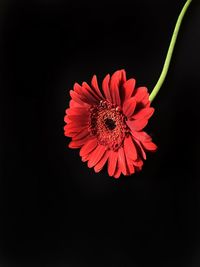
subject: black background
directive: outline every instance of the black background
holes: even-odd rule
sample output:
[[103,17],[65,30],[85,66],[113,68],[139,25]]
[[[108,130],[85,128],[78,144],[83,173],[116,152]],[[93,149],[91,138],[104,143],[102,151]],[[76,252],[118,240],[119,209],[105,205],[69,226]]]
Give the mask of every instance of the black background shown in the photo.
[[52,0],[18,1],[0,0],[0,64],[1,68],[0,85],[0,168],[1,224],[1,243],[0,260],[1,266],[23,264],[27,266],[124,266],[200,266],[200,213],[199,153],[200,145],[199,139],[200,55],[200,2],[194,0],[188,10],[183,22],[167,78],[159,94],[152,104],[156,110],[146,129],[160,149],[154,154],[149,154],[144,166],[143,171],[130,177],[122,177],[118,180],[109,177],[105,169],[97,175],[81,161],[77,151],[66,148],[70,140],[63,135],[63,117],[69,101],[69,91],[75,82],[90,81],[93,74],[97,74],[100,83],[106,74],[122,68],[126,69],[128,78],[135,77],[138,85],[145,85],[151,90],[159,77],[176,20],[185,1],[164,0],[160,1],[128,1],[124,0],[120,3],[108,1],[70,1]]

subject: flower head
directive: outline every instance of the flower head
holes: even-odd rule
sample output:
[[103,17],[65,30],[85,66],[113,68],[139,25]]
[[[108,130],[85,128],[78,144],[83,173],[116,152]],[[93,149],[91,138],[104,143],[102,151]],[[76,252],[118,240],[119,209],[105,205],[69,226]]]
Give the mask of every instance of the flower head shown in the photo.
[[87,162],[89,168],[94,167],[95,172],[99,172],[107,162],[108,174],[118,179],[121,174],[130,175],[142,169],[143,162],[146,158],[146,151],[155,151],[157,148],[147,133],[143,131],[154,111],[150,104],[149,95],[146,87],[141,87],[135,88],[135,79],[126,79],[126,74],[124,70],[118,70],[110,77],[109,73],[103,80],[101,89],[94,74],[90,86],[85,82],[80,85],[76,83],[70,93],[71,98],[69,108],[66,110],[64,131],[65,135],[73,139],[69,144],[69,148],[80,148],[80,154],[82,161]]

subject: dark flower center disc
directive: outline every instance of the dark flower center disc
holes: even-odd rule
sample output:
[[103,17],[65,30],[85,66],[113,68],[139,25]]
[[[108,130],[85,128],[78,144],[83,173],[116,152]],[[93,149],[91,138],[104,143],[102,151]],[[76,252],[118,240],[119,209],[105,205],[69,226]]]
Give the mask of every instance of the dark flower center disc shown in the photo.
[[120,148],[124,140],[127,131],[128,132],[129,131],[125,121],[125,117],[120,108],[112,104],[107,101],[101,101],[98,105],[91,107],[90,112],[89,132],[94,136],[96,137],[99,143],[100,144],[105,146],[109,149],[116,151]]
[[106,118],[104,122],[105,122],[106,127],[110,130],[116,129],[115,128],[116,126],[115,121],[109,118]]

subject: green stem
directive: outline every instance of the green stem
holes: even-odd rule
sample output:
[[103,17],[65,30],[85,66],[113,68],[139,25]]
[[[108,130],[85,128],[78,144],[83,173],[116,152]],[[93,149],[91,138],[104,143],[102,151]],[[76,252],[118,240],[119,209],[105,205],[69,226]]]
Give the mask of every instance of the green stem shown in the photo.
[[168,50],[164,65],[160,76],[154,88],[151,93],[149,98],[151,102],[153,101],[160,89],[166,77],[169,67],[173,52],[177,37],[182,21],[187,9],[192,1],[193,0],[187,0],[177,20],[173,34],[171,40]]

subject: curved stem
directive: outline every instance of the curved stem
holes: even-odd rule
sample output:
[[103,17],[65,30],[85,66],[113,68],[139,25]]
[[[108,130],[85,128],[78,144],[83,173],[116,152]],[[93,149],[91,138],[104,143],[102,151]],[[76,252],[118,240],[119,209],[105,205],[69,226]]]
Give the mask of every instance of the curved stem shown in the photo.
[[192,1],[193,0],[187,0],[183,8],[182,9],[180,14],[177,20],[173,34],[171,40],[168,50],[164,65],[160,76],[159,79],[156,84],[149,97],[151,103],[159,91],[166,77],[169,67],[173,52],[177,37],[182,21],[187,9]]

